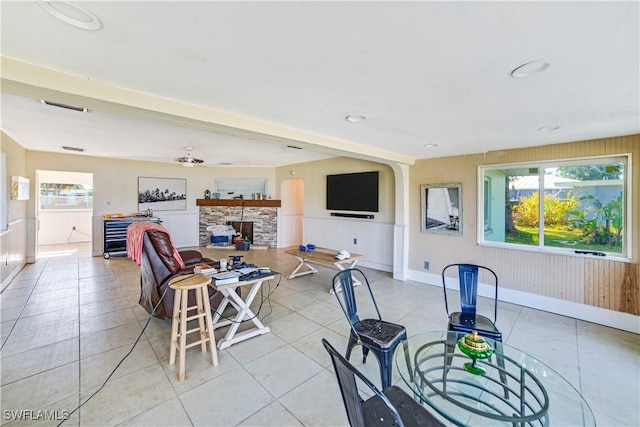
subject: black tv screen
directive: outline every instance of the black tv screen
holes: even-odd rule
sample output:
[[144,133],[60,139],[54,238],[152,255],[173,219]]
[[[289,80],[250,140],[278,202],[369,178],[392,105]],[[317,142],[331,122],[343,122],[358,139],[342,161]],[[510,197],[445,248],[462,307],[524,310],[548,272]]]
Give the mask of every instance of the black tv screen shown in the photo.
[[379,212],[378,194],[379,188],[379,171],[372,172],[352,173],[345,174],[327,175],[326,186],[326,210],[364,211],[371,212]]

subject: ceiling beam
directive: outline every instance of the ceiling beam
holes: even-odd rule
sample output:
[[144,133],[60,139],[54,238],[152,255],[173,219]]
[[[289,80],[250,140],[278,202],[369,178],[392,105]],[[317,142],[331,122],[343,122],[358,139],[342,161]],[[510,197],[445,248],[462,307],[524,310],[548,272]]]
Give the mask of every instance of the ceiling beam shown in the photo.
[[287,146],[294,145],[305,149],[385,163],[414,164],[415,158],[360,144],[319,135],[288,127],[218,110],[111,85],[85,77],[74,75],[8,58],[2,56],[1,63],[2,75],[1,80],[3,92],[72,105],[78,105],[92,110],[130,117],[157,120],[177,125],[190,127],[218,133],[272,142]]

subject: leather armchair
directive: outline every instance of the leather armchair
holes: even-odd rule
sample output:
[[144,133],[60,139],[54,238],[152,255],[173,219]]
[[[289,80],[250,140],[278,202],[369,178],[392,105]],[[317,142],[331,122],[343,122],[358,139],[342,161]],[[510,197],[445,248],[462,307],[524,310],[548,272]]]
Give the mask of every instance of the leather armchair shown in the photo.
[[[193,267],[196,263],[201,262],[213,264],[212,260],[203,257],[199,251],[189,250],[179,252],[186,267],[182,269],[179,262],[174,256],[172,243],[168,234],[158,230],[148,230],[144,233],[141,263],[141,294],[139,302],[147,312],[152,313],[166,289],[166,295],[154,313],[155,317],[163,319],[171,318],[173,314],[174,292],[168,285],[171,279],[180,275],[193,273]],[[209,288],[211,307],[216,308],[222,299],[222,295],[216,292],[213,288]],[[189,291],[188,306],[196,305],[194,291]]]

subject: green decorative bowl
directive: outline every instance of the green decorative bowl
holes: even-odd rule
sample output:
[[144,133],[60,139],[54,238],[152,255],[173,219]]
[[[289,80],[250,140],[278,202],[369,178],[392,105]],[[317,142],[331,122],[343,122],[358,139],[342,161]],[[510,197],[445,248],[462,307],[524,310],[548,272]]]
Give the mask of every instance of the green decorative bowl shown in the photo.
[[475,375],[483,375],[487,372],[485,369],[477,365],[477,360],[487,359],[493,354],[493,350],[483,338],[477,334],[477,331],[473,331],[471,334],[467,334],[458,341],[458,348],[467,356],[472,359],[472,363],[465,363],[464,366],[465,370]]

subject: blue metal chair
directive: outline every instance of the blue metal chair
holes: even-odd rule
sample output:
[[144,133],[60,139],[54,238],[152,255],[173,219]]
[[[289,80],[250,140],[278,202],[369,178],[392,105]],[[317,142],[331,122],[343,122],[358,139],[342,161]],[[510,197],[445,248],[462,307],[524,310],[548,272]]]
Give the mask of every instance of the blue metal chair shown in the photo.
[[[362,345],[363,355],[363,363],[365,363],[369,351],[373,352],[377,359],[380,366],[381,382],[383,389],[390,386],[392,382],[393,358],[397,345],[402,342],[407,346],[407,334],[404,326],[382,320],[380,313],[368,280],[362,271],[358,269],[347,269],[335,275],[333,279],[333,290],[343,311],[349,322],[351,330],[345,357],[349,361],[353,346]],[[359,318],[354,289],[354,283],[365,283],[377,314],[377,318],[363,319]]]
[[[393,386],[385,388],[381,391],[365,376],[336,351],[326,339],[322,339],[322,343],[331,357],[349,422],[352,427],[387,426],[431,426],[436,427],[445,426],[434,415],[421,405],[411,396],[399,387]],[[365,400],[359,393],[356,378],[361,380],[374,394]]]
[[[475,330],[479,335],[493,339],[496,343],[495,353],[499,367],[504,369],[505,365],[502,355],[502,334],[495,325],[497,318],[498,286],[498,278],[494,271],[487,267],[473,264],[456,263],[445,266],[442,272],[442,279],[446,312],[449,318],[448,323],[448,330],[454,332],[470,333]],[[478,276],[481,271],[486,271],[495,290],[493,301],[493,320],[477,313]],[[461,307],[461,311],[449,312],[445,274],[449,268],[457,268]],[[455,349],[456,342],[455,338],[456,334],[449,334],[453,336],[447,341],[448,353],[452,354]],[[505,371],[501,370],[500,377],[503,384],[507,385],[507,377]],[[451,364],[451,357],[447,357],[447,364]],[[509,395],[505,386],[505,396]]]

